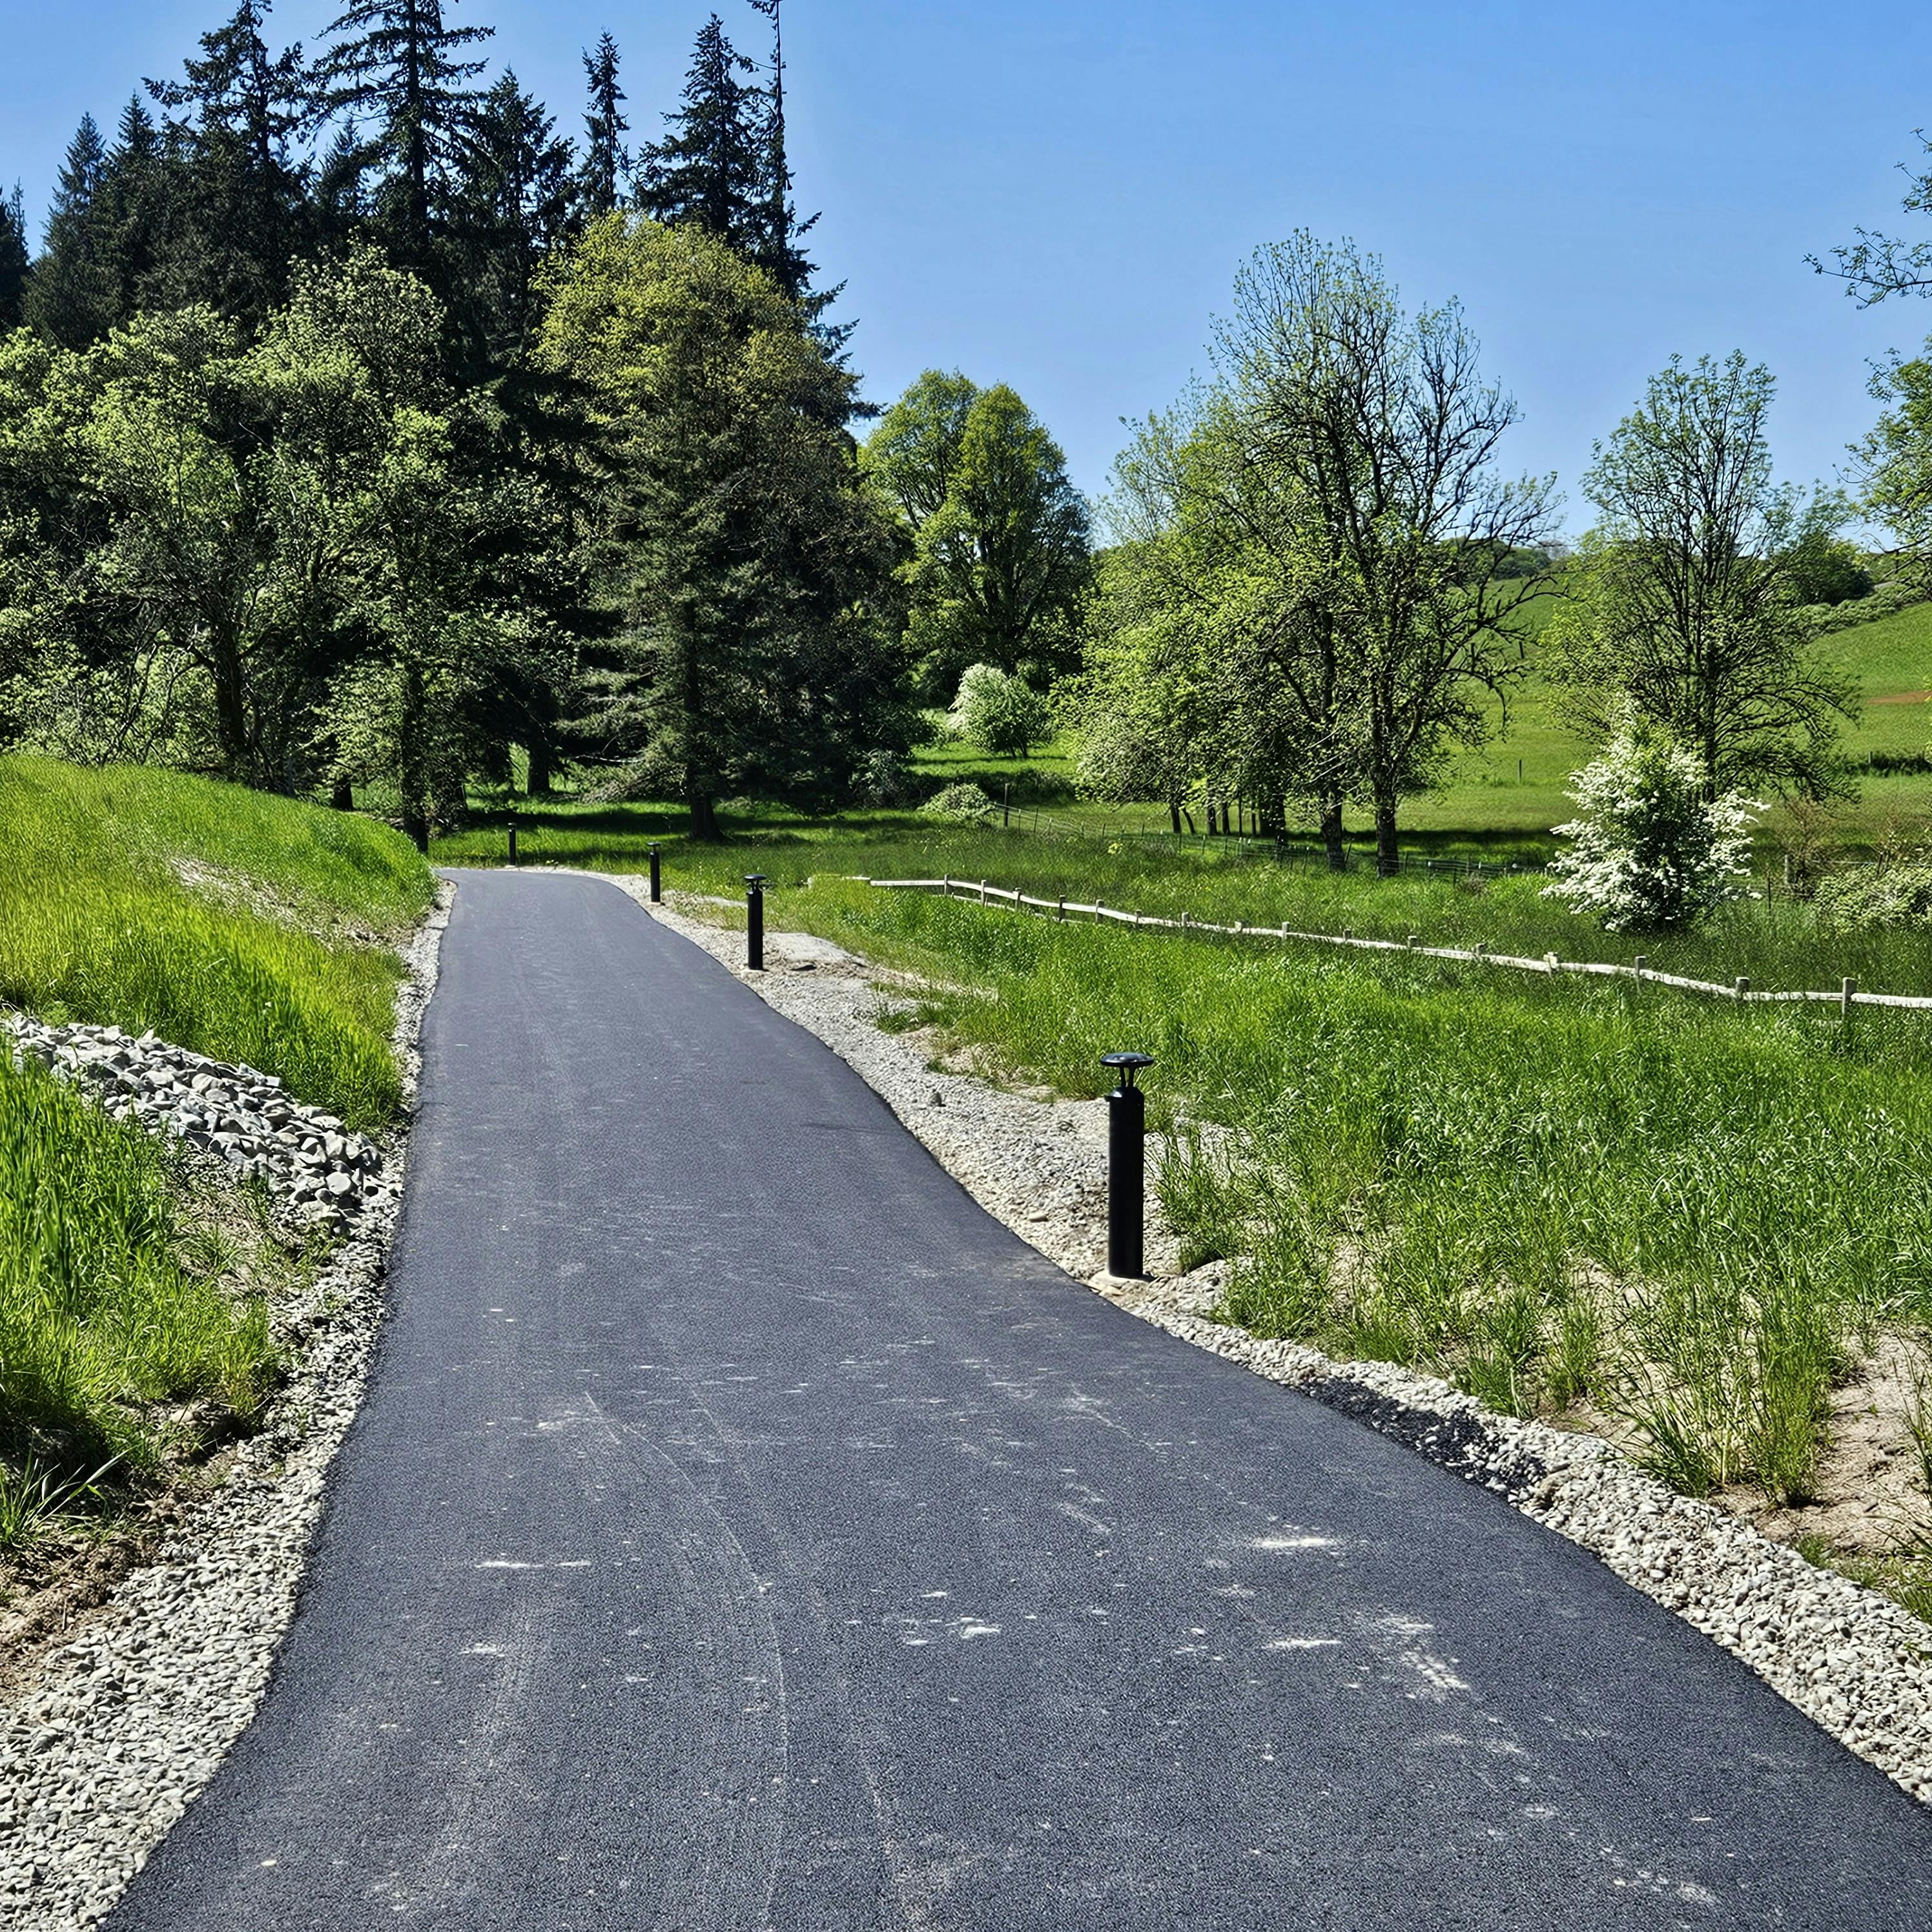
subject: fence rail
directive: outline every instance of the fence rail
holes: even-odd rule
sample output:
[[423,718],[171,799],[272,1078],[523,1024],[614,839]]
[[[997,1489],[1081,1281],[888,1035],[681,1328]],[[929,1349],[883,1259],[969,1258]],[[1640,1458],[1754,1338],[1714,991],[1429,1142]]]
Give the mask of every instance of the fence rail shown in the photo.
[[1036,898],[1013,889],[949,878],[937,879],[861,879],[878,890],[929,890],[987,905],[1113,922],[1135,928],[1334,946],[1538,972],[1620,978],[1750,1004],[1837,1004],[1847,1016],[1854,1006],[1932,1011],[1932,998],[1861,992],[1855,980],[1847,978],[1837,991],[1769,991],[1752,988],[1747,977],[1727,985],[1654,970],[1645,964],[1564,961],[1552,952],[1536,959],[1494,952],[1480,944],[1471,949],[1423,946],[1418,934],[1401,940],[1298,930],[1285,922],[1280,926],[1217,923],[1192,919],[1184,913],[1178,919],[1066,899]]

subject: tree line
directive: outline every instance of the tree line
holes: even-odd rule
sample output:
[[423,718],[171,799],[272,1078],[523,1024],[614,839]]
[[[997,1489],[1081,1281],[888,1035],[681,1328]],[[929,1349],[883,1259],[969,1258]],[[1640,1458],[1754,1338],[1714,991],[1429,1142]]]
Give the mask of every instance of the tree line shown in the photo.
[[[347,806],[362,787],[418,840],[460,818],[472,779],[506,782],[519,753],[533,794],[566,761],[599,772],[612,790],[683,798],[699,836],[715,833],[720,799],[752,794],[822,808],[850,797],[869,761],[908,748],[968,662],[1068,662],[1087,558],[1084,511],[1053,444],[1012,392],[932,375],[862,452],[862,404],[834,287],[820,286],[786,153],[781,0],[752,0],[771,31],[769,58],[754,63],[710,16],[660,138],[632,150],[620,52],[609,34],[585,52],[583,137],[572,140],[511,72],[488,75],[485,26],[457,22],[453,0],[365,0],[340,14],[318,56],[271,44],[267,0],[247,0],[170,80],[148,82],[107,142],[86,118],[70,146],[37,254],[16,190],[0,223],[0,736],[90,760],[165,759]],[[906,427],[933,386],[950,398],[945,422]],[[1022,554],[1035,535],[1053,548],[1042,572]]]
[[[1558,536],[1556,479],[1508,475],[1501,446],[1518,416],[1514,402],[1480,372],[1477,343],[1456,304],[1411,310],[1376,257],[1302,233],[1253,257],[1212,344],[1210,371],[1170,410],[1138,422],[1115,467],[1082,679],[1070,693],[1084,788],[1100,798],[1164,800],[1177,832],[1198,801],[1213,831],[1242,800],[1264,831],[1312,820],[1335,867],[1344,865],[1344,808],[1371,813],[1378,867],[1394,868],[1400,802],[1440,783],[1450,758],[1501,729],[1534,640],[1565,716],[1600,739],[1650,732],[1690,758],[1708,804],[1750,788],[1816,800],[1850,796],[1856,784],[1839,736],[1858,708],[1856,686],[1818,646],[1844,604],[1874,592],[1870,562],[1844,535],[1859,515],[1893,533],[1882,608],[1925,596],[1932,557],[1932,360],[1892,357],[1873,374],[1880,422],[1852,448],[1858,496],[1779,483],[1766,430],[1774,381],[1742,354],[1670,362],[1595,452],[1582,482],[1598,515],[1574,553]],[[1932,286],[1929,249],[1862,233],[1833,268],[1864,302]],[[1932,176],[1906,205],[1932,206]]]

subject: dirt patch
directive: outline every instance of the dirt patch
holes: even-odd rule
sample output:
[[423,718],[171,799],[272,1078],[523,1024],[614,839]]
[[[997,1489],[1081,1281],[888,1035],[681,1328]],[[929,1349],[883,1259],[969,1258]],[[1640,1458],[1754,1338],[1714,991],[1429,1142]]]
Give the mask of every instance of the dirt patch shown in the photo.
[[1869,697],[1865,701],[1869,706],[1900,705],[1923,704],[1932,698],[1932,692],[1922,690]]

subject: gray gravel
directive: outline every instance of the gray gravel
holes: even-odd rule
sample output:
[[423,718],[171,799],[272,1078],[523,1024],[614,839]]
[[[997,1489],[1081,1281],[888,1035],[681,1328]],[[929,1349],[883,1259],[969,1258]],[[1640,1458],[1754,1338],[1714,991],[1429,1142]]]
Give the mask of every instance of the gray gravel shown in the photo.
[[[1922,1803],[1932,1804],[1932,1629],[1888,1598],[1814,1565],[1718,1508],[1674,1494],[1600,1438],[1498,1414],[1442,1381],[1382,1362],[1339,1362],[1303,1345],[1266,1340],[1206,1317],[1221,1297],[1222,1265],[1174,1276],[1176,1245],[1150,1202],[1148,1254],[1156,1280],[1129,1282],[1104,1274],[1105,1108],[1098,1102],[1058,1101],[1001,1090],[970,1075],[932,1070],[927,1041],[880,1030],[878,1015],[893,1004],[893,978],[817,940],[770,933],[765,974],[744,971],[742,937],[658,906],[651,910],[728,965],[783,1015],[806,1028],[844,1058],[983,1207],[1049,1258],[1120,1305],[1180,1338],[1352,1414],[1484,1488],[1600,1558],[1615,1574],[1729,1649],[1780,1694]],[[648,895],[642,880],[619,876],[612,880],[641,902]]]
[[[172,1134],[226,1164],[232,1178],[260,1177],[284,1219],[340,1237],[325,1268],[272,1311],[276,1335],[292,1366],[262,1431],[238,1444],[225,1480],[73,1636],[37,1661],[0,1708],[0,1925],[24,1932],[63,1932],[101,1918],[214,1770],[254,1711],[296,1600],[331,1461],[357,1408],[382,1311],[384,1263],[400,1203],[406,1148],[404,1132],[377,1144],[344,1131],[340,1120],[290,1101],[274,1078],[106,1028],[51,1027],[15,1016],[16,1048],[97,1093],[110,1112]],[[395,1040],[412,1104],[419,1061],[414,1042],[434,980],[451,888],[407,950],[408,977],[399,991]]]

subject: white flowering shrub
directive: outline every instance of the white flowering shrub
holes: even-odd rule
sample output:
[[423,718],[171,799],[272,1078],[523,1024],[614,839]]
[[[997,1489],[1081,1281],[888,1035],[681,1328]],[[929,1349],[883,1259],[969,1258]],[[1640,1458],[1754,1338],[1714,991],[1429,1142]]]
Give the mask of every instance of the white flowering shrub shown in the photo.
[[1690,751],[1626,722],[1598,758],[1573,775],[1568,793],[1576,807],[1576,818],[1554,830],[1570,843],[1551,864],[1552,881],[1544,890],[1576,910],[1595,914],[1610,932],[1660,931],[1693,923],[1744,891],[1750,848],[1750,830],[1763,806],[1736,793],[1705,801],[1702,767]]
[[985,664],[975,664],[965,670],[947,717],[947,733],[990,754],[1026,755],[1033,746],[1050,736],[1051,724],[1048,700],[1022,677]]
[[988,795],[976,784],[968,782],[948,786],[927,800],[920,808],[923,814],[962,823],[977,823],[988,819],[996,808]]

